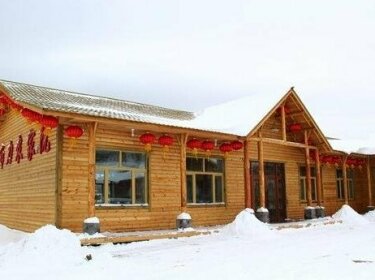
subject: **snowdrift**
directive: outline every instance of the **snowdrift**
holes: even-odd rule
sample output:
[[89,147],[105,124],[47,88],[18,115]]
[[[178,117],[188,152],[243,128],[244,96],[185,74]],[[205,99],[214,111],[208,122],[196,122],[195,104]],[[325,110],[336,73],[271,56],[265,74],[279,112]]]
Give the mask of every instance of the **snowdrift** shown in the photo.
[[0,246],[2,246],[11,243],[16,242],[20,240],[26,236],[27,234],[21,231],[11,229],[5,226],[0,224]]
[[223,228],[221,232],[226,235],[242,237],[246,238],[250,237],[251,238],[258,237],[262,238],[267,237],[271,237],[275,235],[271,230],[268,225],[260,221],[256,218],[254,214],[254,210],[247,208],[238,214],[233,222],[227,225]]
[[74,265],[84,261],[84,255],[79,240],[74,233],[67,230],[60,230],[50,224],[37,230],[33,233],[28,235],[16,243],[0,248],[0,263],[17,263],[25,265],[42,265],[47,267],[66,266],[67,264]]
[[375,210],[371,210],[373,211],[370,211],[364,215],[364,218],[371,222],[375,222]]
[[341,221],[345,224],[358,225],[364,225],[368,224],[368,220],[359,214],[348,205],[343,205],[341,209],[334,214],[333,213],[332,218],[336,220]]

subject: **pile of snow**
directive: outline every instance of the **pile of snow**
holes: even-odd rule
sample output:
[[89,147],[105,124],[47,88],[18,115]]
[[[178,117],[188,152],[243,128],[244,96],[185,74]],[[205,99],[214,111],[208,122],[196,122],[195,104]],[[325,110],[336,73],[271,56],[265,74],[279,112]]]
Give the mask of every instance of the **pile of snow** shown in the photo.
[[20,240],[26,236],[27,234],[21,231],[10,229],[9,228],[5,226],[0,224],[0,246],[15,242],[19,241]]
[[269,237],[274,235],[274,232],[272,232],[268,225],[262,222],[256,218],[254,214],[254,210],[247,208],[239,213],[236,217],[234,221],[223,228],[221,232],[225,234],[243,237]]
[[84,255],[78,237],[73,233],[67,230],[60,230],[51,225],[47,225],[28,235],[18,242],[0,249],[0,263],[17,263],[30,266],[41,265],[48,267],[62,266],[80,264],[84,259]]
[[359,214],[348,205],[344,204],[346,205],[341,206],[343,207],[333,215],[332,214],[332,218],[336,220],[341,221],[346,224],[359,225],[363,225],[368,224],[368,222],[364,217]]
[[371,222],[375,222],[375,210],[371,210],[373,211],[370,211],[363,216],[367,219],[367,220]]

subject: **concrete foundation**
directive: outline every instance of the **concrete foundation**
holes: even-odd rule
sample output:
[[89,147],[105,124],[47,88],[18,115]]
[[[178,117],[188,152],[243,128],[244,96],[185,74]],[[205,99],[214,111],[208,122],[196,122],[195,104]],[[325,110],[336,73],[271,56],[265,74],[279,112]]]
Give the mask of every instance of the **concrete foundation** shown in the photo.
[[100,233],[100,223],[92,223],[84,222],[83,225],[83,232],[92,235],[96,233]]
[[321,218],[325,217],[325,208],[321,206],[317,206],[316,208],[315,206],[315,214],[316,218]]
[[314,207],[306,207],[304,210],[304,218],[307,219],[312,219],[316,218],[316,212]]
[[258,219],[259,220],[265,223],[269,223],[269,212],[267,211],[257,211],[256,210],[255,215]]

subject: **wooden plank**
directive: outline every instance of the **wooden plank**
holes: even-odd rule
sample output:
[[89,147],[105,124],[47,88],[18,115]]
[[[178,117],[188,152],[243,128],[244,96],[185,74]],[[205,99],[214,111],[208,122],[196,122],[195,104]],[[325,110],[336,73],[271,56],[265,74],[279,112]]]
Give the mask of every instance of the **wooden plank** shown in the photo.
[[251,201],[252,201],[251,196],[251,186],[250,169],[249,144],[250,146],[249,141],[245,140],[244,143],[244,170],[245,190],[245,208],[252,208]]
[[94,217],[95,215],[95,165],[96,143],[96,132],[98,123],[96,122],[88,124],[88,217]]
[[311,206],[312,205],[312,201],[311,182],[311,172],[310,157],[308,143],[308,137],[309,139],[308,133],[306,130],[304,133],[304,140],[306,148],[305,149],[305,153],[306,171],[306,180],[307,198],[307,206]]
[[324,199],[322,195],[323,194],[322,189],[322,185],[321,168],[320,159],[318,150],[316,150],[315,153],[316,174],[317,188],[317,201],[319,206],[322,206],[322,202]]
[[348,191],[347,174],[347,169],[346,164],[348,156],[349,155],[344,155],[343,158],[342,163],[343,161],[342,168],[343,174],[343,178],[344,194],[345,204],[349,205],[348,195]]
[[281,107],[281,116],[282,132],[282,140],[285,141],[287,140],[286,131],[286,122],[285,109],[285,105],[284,103]]
[[55,223],[56,227],[61,228],[62,226],[62,210],[63,212],[62,203],[62,183],[63,169],[62,158],[63,136],[63,130],[61,125],[60,124],[57,128],[56,135],[56,204]]
[[[306,144],[302,143],[293,142],[281,140],[280,139],[266,138],[254,137],[252,137],[247,140],[252,141],[257,141],[257,142],[261,141],[264,143],[276,144],[281,145],[287,146],[300,148],[304,148],[306,147]],[[317,147],[309,145],[307,145],[308,148],[311,149],[317,149]]]
[[181,188],[181,212],[186,212],[187,199],[187,195],[186,174],[186,146],[188,135],[186,134],[181,134],[180,137],[180,168]]
[[368,197],[368,206],[373,206],[372,193],[371,175],[370,162],[370,156],[367,156],[366,168],[367,178]]
[[[259,170],[259,179],[260,199],[260,207],[266,207],[265,198],[265,183],[264,164],[264,151],[263,142],[262,140],[258,142],[258,150]],[[260,130],[259,132],[259,136],[261,140],[262,139],[262,135]]]

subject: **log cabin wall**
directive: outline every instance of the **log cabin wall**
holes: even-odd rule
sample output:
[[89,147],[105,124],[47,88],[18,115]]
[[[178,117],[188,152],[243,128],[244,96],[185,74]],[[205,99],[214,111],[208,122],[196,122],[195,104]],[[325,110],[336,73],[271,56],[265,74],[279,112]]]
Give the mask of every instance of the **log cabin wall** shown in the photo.
[[[181,211],[180,145],[177,140],[178,136],[170,133],[175,139],[174,143],[165,154],[163,159],[163,148],[158,144],[152,145],[152,149],[148,156],[149,161],[148,170],[148,206],[95,206],[95,215],[100,219],[102,231],[128,231],[175,228],[177,216]],[[71,146],[69,139],[64,138],[63,153],[62,184],[62,227],[78,232],[82,231],[82,222],[87,216],[88,205],[87,201],[88,191],[88,139],[87,132]],[[187,206],[187,212],[191,215],[194,226],[205,225],[216,225],[230,222],[244,207],[243,150],[232,152],[225,161],[225,187],[226,204],[217,206],[212,205],[206,206]],[[96,149],[102,149],[144,152],[144,147],[139,140],[140,133],[135,127],[135,134],[132,138],[129,127],[121,129],[112,128],[99,123],[96,133]],[[220,152],[214,152],[212,156],[223,156]],[[166,132],[163,127],[158,135]]]
[[[27,155],[27,144],[28,136],[31,126],[18,112],[11,110],[2,118],[4,119],[0,123],[0,141],[8,146],[10,139],[14,144],[14,155],[12,164],[8,165],[4,163],[4,168],[0,170],[0,224],[3,224],[11,228],[30,232],[46,224],[55,224],[56,201],[55,197],[56,187],[56,130],[52,131],[49,136],[51,144],[51,150],[42,154],[38,153],[40,137],[40,128],[37,128],[36,135],[34,139],[37,152],[29,162]],[[16,161],[16,145],[19,135],[22,135],[23,141],[22,150],[23,158],[18,165]],[[8,152],[6,146],[5,153],[7,159]]]

